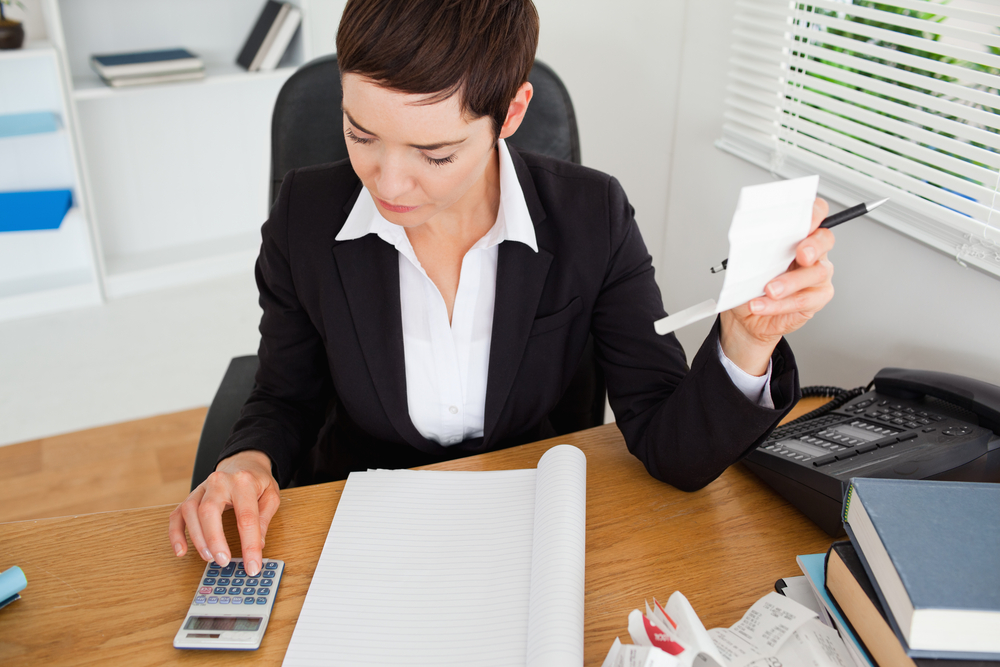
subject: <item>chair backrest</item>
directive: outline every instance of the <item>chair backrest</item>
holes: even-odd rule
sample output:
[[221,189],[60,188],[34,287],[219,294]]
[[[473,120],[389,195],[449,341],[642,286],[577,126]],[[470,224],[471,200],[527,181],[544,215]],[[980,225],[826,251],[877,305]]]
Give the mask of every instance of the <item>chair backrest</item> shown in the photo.
[[[285,82],[277,98],[272,119],[271,202],[275,200],[285,173],[295,168],[337,161],[348,157],[343,130],[341,108],[342,92],[336,54],[318,58],[304,65]],[[565,86],[553,70],[543,63],[536,61],[529,77],[534,89],[533,97],[521,127],[508,141],[519,148],[580,164],[580,149],[578,131],[572,103]]]

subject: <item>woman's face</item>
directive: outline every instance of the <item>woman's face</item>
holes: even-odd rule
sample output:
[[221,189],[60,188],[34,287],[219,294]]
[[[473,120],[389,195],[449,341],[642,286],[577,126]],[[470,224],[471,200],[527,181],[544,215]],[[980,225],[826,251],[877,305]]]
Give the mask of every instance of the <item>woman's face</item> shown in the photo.
[[479,203],[488,200],[487,168],[494,159],[494,139],[491,121],[488,116],[470,120],[461,110],[458,95],[430,104],[422,103],[427,96],[402,93],[387,89],[360,75],[346,73],[343,77],[344,130],[352,166],[373,197],[380,212],[388,221],[406,227],[417,227],[450,208],[453,212],[474,210]]

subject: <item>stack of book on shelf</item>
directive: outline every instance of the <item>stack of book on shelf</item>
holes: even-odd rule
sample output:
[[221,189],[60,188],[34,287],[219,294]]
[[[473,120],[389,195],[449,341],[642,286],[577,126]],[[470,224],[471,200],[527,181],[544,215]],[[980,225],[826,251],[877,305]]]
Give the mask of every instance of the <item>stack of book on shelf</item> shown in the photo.
[[268,0],[241,51],[236,63],[251,72],[275,70],[300,25],[302,15],[300,9],[291,3]]
[[117,87],[201,79],[205,77],[205,67],[203,61],[185,48],[101,55],[92,55],[90,64],[104,82],[113,87]]
[[833,614],[841,615],[846,627],[841,629],[862,646],[869,663],[881,667],[1000,667],[1000,485],[978,483],[854,478],[844,501],[844,522],[851,541],[835,543],[825,557],[825,569],[819,572],[834,607]]

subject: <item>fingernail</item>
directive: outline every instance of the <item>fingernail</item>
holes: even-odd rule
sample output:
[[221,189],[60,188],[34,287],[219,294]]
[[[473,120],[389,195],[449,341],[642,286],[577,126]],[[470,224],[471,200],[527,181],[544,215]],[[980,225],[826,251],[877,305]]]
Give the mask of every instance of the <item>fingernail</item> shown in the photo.
[[209,549],[206,547],[202,552],[202,554],[205,559],[210,561],[214,559]]
[[761,301],[757,300],[750,301],[750,310],[754,313],[758,313],[762,311],[764,307],[764,305]]
[[215,561],[224,567],[229,564],[230,558],[222,552],[218,552],[215,557]]
[[815,258],[815,251],[811,248],[807,248],[803,253],[807,263],[811,264]]
[[261,546],[263,547],[265,544],[265,539],[262,535],[261,540]]
[[183,545],[177,542],[174,546],[175,553],[178,557],[182,555],[183,549]]
[[247,573],[252,577],[257,575],[260,571],[260,564],[255,560],[250,560],[246,568]]
[[784,287],[782,283],[778,282],[779,283],[773,283],[768,287],[772,297],[780,297],[784,291]]

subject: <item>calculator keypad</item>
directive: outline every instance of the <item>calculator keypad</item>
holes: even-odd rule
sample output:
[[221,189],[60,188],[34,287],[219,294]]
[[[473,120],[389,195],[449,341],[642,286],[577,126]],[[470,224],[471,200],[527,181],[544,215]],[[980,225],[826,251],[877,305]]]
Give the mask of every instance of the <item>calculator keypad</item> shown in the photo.
[[272,595],[278,563],[274,562],[265,562],[261,573],[256,577],[249,577],[240,562],[235,561],[224,567],[212,562],[206,569],[194,600],[195,605],[266,605]]

